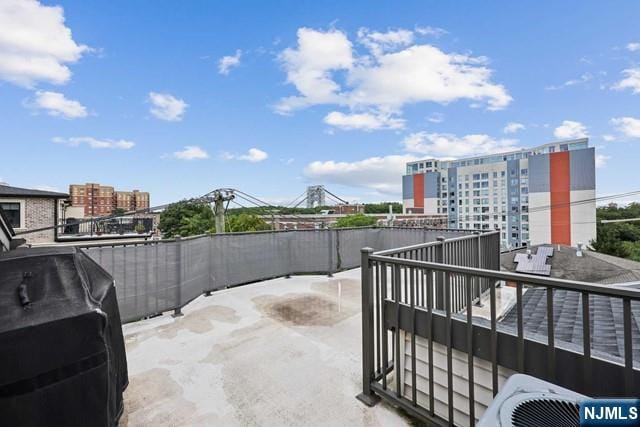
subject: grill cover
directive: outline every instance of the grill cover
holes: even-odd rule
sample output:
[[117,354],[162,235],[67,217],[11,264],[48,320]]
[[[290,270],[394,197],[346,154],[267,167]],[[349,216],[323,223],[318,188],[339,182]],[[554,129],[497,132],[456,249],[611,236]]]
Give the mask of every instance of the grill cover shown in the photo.
[[36,248],[32,249],[19,249],[0,255],[0,426],[33,426],[55,425],[76,426],[112,426],[117,424],[123,409],[122,394],[128,383],[125,349],[114,284],[110,275],[82,251],[74,248]]

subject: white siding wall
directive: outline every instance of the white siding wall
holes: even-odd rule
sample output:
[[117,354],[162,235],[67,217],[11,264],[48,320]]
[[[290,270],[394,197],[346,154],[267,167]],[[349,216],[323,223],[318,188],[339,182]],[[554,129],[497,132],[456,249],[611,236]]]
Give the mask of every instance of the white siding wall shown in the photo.
[[[464,426],[469,426],[468,371],[467,354],[453,349],[454,424]],[[434,404],[436,414],[446,419],[448,415],[447,392],[447,351],[446,346],[434,342]],[[474,372],[475,416],[477,422],[493,399],[492,388],[491,363],[476,357],[474,361]],[[416,336],[416,350],[417,356],[416,367],[417,372],[416,376],[418,392],[417,396],[418,404],[425,408],[429,408],[429,392],[428,365],[428,340]],[[405,365],[400,368],[404,376],[402,380],[404,398],[411,400],[412,396],[411,353],[411,335],[407,333],[400,339],[404,344],[401,349],[401,362]],[[499,389],[505,382],[515,372],[509,369],[499,366],[498,371]]]
[[425,198],[424,201],[424,213],[427,214],[438,214],[437,210],[438,206],[437,204],[438,200],[437,198]]
[[[571,244],[575,247],[579,242],[587,245],[596,238],[596,205],[594,200],[595,196],[595,190],[582,190],[580,191],[571,191],[570,196],[571,208]],[[590,202],[582,203],[577,202],[588,200]]]
[[532,245],[547,244],[551,243],[550,207],[550,193],[548,192],[529,193],[529,216],[530,238]]
[[413,208],[414,206],[414,200],[412,199],[403,199],[403,213],[407,213],[407,209],[409,208]]

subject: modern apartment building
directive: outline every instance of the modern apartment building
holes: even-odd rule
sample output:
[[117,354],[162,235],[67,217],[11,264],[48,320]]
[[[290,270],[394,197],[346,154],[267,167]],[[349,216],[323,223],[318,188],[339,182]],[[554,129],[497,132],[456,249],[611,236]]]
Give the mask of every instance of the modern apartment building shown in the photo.
[[530,149],[455,160],[428,159],[407,163],[406,173],[403,177],[403,207],[405,213],[447,214],[449,228],[458,228],[482,230],[501,230],[502,247],[508,248],[549,243],[575,246],[580,243],[587,244],[596,237],[595,190],[595,155],[586,138],[550,143]]
[[86,217],[110,215],[114,209],[119,208],[128,211],[149,208],[150,204],[149,192],[142,192],[138,190],[128,191],[117,191],[111,186],[105,186],[95,183],[87,183],[79,185],[70,185],[69,189],[71,206],[84,208],[84,216]]

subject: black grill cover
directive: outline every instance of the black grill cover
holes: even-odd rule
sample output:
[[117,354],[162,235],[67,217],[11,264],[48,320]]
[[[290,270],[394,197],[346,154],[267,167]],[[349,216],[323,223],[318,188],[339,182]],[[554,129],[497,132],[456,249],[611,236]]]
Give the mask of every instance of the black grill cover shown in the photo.
[[114,284],[111,276],[82,251],[74,248],[36,248],[32,249],[18,249],[0,255],[0,426],[112,426],[117,424],[123,409],[122,394],[128,382],[125,350]]

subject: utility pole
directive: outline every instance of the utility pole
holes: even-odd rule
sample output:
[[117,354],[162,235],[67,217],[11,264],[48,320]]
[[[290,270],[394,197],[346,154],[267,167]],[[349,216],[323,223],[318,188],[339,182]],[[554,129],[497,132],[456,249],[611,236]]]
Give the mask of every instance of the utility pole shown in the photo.
[[229,202],[235,198],[235,196],[231,190],[217,190],[213,192],[214,211],[216,234],[221,234],[225,233],[225,208],[224,203]]

